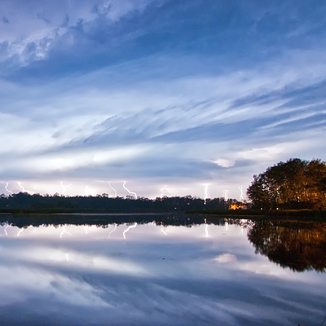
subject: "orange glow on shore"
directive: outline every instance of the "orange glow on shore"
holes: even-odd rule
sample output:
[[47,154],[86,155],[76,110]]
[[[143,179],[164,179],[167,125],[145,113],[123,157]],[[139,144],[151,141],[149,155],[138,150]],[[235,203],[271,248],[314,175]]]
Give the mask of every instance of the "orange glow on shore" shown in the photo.
[[232,204],[229,209],[232,210],[245,209],[245,206],[243,205],[236,204]]

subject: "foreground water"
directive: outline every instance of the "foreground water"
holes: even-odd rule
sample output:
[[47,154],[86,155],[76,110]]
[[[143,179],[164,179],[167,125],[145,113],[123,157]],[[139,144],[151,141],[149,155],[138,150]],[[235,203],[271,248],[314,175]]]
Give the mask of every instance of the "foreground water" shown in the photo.
[[300,225],[276,225],[270,222],[251,223],[243,220],[232,225],[224,220],[216,225],[207,223],[185,226],[161,225],[157,223],[137,224],[82,225],[56,225],[20,227],[4,223],[0,227],[0,325],[299,325],[321,325],[326,314],[326,276],[324,272],[326,252],[324,228],[322,224],[310,224],[307,228]]

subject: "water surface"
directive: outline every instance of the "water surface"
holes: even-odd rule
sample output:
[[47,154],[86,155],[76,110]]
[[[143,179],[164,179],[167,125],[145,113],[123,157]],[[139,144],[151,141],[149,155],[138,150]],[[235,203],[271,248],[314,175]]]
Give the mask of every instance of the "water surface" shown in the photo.
[[142,224],[135,222],[103,225],[56,225],[19,227],[5,223],[0,227],[0,325],[299,325],[320,325],[326,314],[325,233],[322,224],[296,225],[262,224],[258,222],[239,221],[234,225],[222,220],[214,224],[209,222],[184,226],[165,225],[157,222]]

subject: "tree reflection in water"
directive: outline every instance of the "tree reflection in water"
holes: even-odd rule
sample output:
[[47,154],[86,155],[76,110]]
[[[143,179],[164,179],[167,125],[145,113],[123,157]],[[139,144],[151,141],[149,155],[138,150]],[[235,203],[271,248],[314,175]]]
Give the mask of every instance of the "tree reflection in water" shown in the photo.
[[254,223],[253,227],[248,232],[248,238],[255,248],[255,252],[267,256],[269,260],[276,263],[284,268],[288,267],[294,271],[301,272],[309,270],[315,270],[319,272],[325,272],[326,264],[326,224],[322,223],[313,223],[291,222],[263,220]]

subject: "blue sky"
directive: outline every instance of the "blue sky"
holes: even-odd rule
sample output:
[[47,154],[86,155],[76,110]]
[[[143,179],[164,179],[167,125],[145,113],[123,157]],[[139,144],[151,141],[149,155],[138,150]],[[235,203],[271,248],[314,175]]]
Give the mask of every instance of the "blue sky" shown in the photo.
[[182,195],[241,198],[252,179],[253,174],[261,173],[269,166],[293,157],[310,160],[314,158],[325,160],[326,92],[326,3],[322,1],[196,1],[140,0],[94,1],[73,0],[61,1],[18,1],[2,0],[0,6],[0,138],[0,193],[26,191],[33,193],[95,194],[104,192],[114,196],[113,187],[119,196],[127,196],[128,190],[147,197]]

